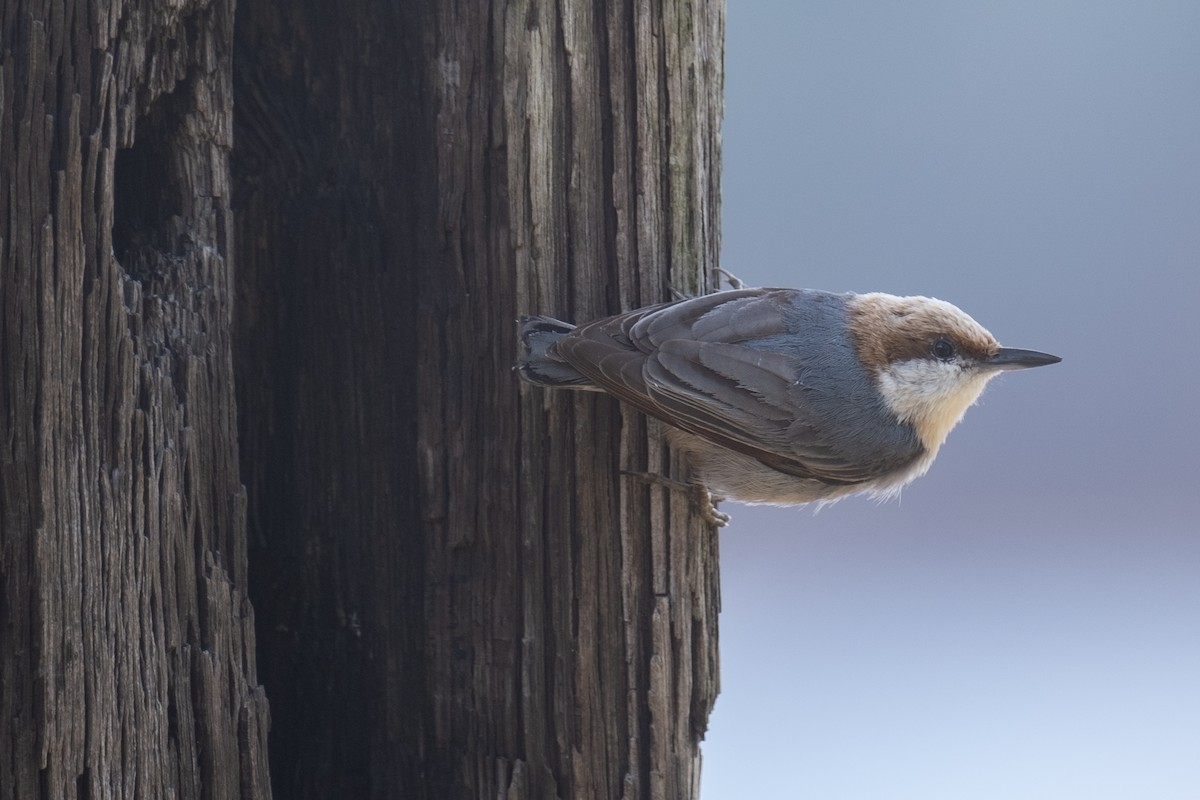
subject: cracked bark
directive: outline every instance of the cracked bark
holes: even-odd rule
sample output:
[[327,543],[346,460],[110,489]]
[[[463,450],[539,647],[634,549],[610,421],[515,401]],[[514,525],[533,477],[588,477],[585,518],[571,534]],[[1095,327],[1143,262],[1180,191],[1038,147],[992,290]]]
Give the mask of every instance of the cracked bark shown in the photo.
[[0,23],[0,598],[0,798],[195,797],[270,797],[266,760],[267,702],[257,679],[253,615],[246,597],[245,494],[239,481],[230,333],[232,301],[228,155],[232,128],[229,59],[233,16],[231,2],[183,2],[169,9],[153,2],[41,3],[5,2]]
[[577,320],[700,290],[718,252],[722,3],[394,4],[241,1],[215,0],[49,4],[14,0],[0,10],[0,701],[0,797],[270,797],[329,797],[684,798],[698,795],[698,747],[716,691],[717,542],[682,499],[619,477],[620,469],[678,472],[678,466],[647,421],[604,397],[559,395],[519,385],[511,370],[516,315],[537,311]]

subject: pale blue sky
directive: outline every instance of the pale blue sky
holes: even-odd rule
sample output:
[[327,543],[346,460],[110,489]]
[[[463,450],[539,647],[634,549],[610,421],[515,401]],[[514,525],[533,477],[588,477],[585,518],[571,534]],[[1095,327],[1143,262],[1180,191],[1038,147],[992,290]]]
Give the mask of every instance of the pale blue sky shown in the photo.
[[998,378],[948,441],[931,472],[887,505],[853,497],[821,512],[726,505],[735,518],[722,535],[721,693],[704,748],[703,799],[924,800],[1196,800],[1200,795],[1200,493],[1200,313],[1200,2],[1043,2],[730,2],[727,20],[723,264],[751,284],[934,295],[959,305],[1008,344],[1062,355],[1063,364]]

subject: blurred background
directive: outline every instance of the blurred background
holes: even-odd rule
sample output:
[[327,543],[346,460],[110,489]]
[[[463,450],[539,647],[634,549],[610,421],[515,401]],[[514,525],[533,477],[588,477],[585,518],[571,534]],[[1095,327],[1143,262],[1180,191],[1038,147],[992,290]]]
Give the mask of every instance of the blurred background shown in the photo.
[[1200,397],[1200,2],[730,2],[727,21],[723,265],[749,284],[931,295],[958,304],[1007,345],[1058,353],[1063,364],[999,377],[951,435],[929,474],[886,505],[855,497],[820,511],[725,505],[734,522],[722,532],[721,692],[703,749],[704,799],[901,800],[1200,798]]

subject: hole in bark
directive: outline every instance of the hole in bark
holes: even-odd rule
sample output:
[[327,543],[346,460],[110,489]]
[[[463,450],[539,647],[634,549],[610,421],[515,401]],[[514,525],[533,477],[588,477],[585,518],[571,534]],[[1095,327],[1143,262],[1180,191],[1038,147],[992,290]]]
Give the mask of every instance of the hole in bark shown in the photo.
[[181,226],[179,221],[185,210],[182,191],[186,178],[180,174],[179,132],[189,110],[184,98],[191,96],[182,83],[175,91],[158,99],[137,122],[133,146],[117,151],[114,168],[114,202],[112,240],[115,255],[124,268],[137,279],[146,278],[147,265],[160,261],[156,254],[173,253]]

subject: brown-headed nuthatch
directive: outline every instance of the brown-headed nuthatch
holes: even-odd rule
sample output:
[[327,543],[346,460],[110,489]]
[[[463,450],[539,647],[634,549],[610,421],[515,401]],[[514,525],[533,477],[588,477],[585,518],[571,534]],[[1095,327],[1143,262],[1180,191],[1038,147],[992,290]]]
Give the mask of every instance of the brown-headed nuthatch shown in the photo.
[[[833,500],[859,491],[887,497],[927,471],[948,434],[994,376],[1003,371],[1053,364],[1061,358],[1040,352],[999,347],[998,340],[959,308],[937,299],[882,294],[839,294],[802,289],[750,288],[726,291],[642,308],[577,326],[540,315],[521,319],[520,333],[524,351],[516,367],[527,382],[548,387],[604,391],[669,425],[672,442],[686,452],[695,477],[713,491],[743,502],[786,505]],[[713,521],[722,524],[728,517],[714,512]]]

